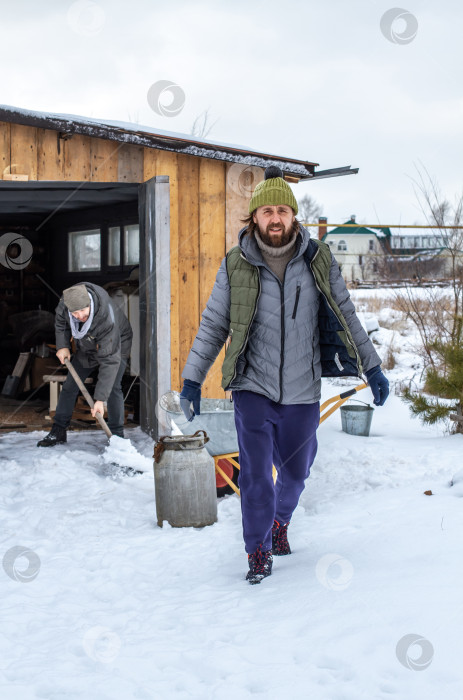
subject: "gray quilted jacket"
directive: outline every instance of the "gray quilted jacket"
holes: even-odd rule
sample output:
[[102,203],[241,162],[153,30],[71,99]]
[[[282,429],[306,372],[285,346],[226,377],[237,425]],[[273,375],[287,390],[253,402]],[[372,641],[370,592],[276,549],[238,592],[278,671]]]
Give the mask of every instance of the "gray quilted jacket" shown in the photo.
[[[259,269],[261,292],[245,352],[238,360],[236,376],[229,388],[235,390],[249,390],[266,396],[272,400],[283,404],[312,403],[319,401],[321,392],[321,368],[318,325],[319,295],[314,278],[303,257],[309,238],[307,231],[300,227],[295,254],[287,266],[283,285],[265,263],[254,238],[243,229],[239,236],[239,244],[245,258]],[[224,258],[218,272],[215,284],[203,314],[200,326],[182,374],[183,378],[202,383],[228,336],[229,328],[230,287]],[[380,365],[381,361],[358,318],[335,259],[331,258],[330,282],[332,295],[348,324],[362,361],[364,371]]]

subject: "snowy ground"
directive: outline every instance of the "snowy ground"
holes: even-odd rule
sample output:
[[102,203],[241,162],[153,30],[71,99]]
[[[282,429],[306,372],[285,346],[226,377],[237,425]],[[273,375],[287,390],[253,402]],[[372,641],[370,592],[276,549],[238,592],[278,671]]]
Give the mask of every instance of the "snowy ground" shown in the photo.
[[[325,421],[319,431],[319,453],[289,531],[293,555],[275,559],[273,575],[257,587],[245,583],[246,559],[242,543],[239,498],[233,495],[219,501],[217,524],[201,529],[157,528],[152,471],[132,478],[112,478],[102,456],[105,443],[101,433],[70,434],[68,445],[47,450],[34,447],[42,433],[4,435],[0,444],[1,556],[0,694],[5,700],[59,699],[114,700],[239,700],[247,698],[333,700],[386,699],[419,700],[462,698],[461,632],[463,621],[461,535],[463,528],[463,483],[449,486],[462,461],[463,436],[446,434],[442,428],[425,428],[409,416],[408,409],[393,392],[386,406],[375,410],[370,438],[355,437],[342,432],[339,411]],[[419,370],[409,335],[400,339],[396,367],[388,375],[398,382]],[[137,429],[129,437],[142,455],[140,467],[150,469],[153,443]],[[326,382],[323,399],[336,394],[349,385]],[[382,329],[375,335],[383,351],[390,331]],[[368,388],[357,397],[370,402]]]

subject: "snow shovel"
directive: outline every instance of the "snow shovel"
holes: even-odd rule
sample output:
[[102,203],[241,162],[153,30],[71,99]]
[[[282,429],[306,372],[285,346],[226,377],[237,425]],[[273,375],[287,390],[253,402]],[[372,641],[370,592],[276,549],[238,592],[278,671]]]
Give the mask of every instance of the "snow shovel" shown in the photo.
[[[88,391],[69,360],[66,358],[64,362],[71,375],[91,408],[94,408],[94,402]],[[143,474],[143,472],[135,468],[115,462],[111,462],[111,465],[117,468],[119,474],[125,476],[133,476]],[[98,421],[109,439],[112,437],[112,433],[102,415],[98,412],[96,412],[95,417]],[[114,478],[115,474],[110,475]]]
[[[87,389],[69,360],[65,358],[64,363],[71,374],[76,383],[90,407],[92,410],[94,406],[94,402]],[[112,438],[112,433],[102,415],[98,411],[95,415],[95,417],[108,437],[108,438]]]

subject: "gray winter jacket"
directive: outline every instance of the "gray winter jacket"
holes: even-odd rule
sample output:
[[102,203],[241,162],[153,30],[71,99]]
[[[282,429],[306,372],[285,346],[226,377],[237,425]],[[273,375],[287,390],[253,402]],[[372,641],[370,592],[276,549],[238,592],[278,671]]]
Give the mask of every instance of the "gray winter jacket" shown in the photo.
[[[133,333],[129,321],[116,304],[112,302],[107,292],[101,287],[92,283],[83,282],[94,300],[94,317],[87,335],[80,339],[76,339],[76,359],[85,367],[99,367],[98,378],[94,394],[94,400],[107,401],[113,387],[122,357],[127,358],[130,353]],[[55,311],[55,323],[56,349],[71,348],[71,329],[68,310],[61,298]]]
[[[266,396],[272,400],[283,404],[316,403],[321,397],[321,368],[318,325],[319,295],[314,278],[303,257],[309,241],[308,231],[300,227],[294,256],[287,266],[283,285],[265,263],[254,238],[243,229],[239,236],[239,244],[246,260],[259,269],[261,292],[245,352],[238,360],[236,376],[229,388],[235,390],[249,390]],[[207,373],[228,337],[229,329],[230,288],[225,258],[218,272],[215,284],[203,314],[200,326],[182,374],[183,378],[203,383]],[[381,361],[358,319],[337,263],[333,256],[330,272],[330,283],[332,295],[346,320],[361,358],[364,372],[379,365]]]

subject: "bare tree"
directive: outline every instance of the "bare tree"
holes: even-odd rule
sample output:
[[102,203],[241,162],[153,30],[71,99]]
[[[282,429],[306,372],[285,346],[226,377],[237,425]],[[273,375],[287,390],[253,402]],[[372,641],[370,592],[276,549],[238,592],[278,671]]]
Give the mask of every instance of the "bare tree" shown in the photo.
[[191,134],[196,137],[205,139],[209,134],[218,121],[218,119],[211,123],[211,119],[208,108],[198,115],[195,119],[192,126]]
[[307,223],[315,223],[322,214],[322,207],[310,196],[306,194],[298,201],[299,217],[302,222]]
[[381,279],[390,283],[401,283],[408,280],[412,280],[419,284],[426,280],[442,278],[442,274],[444,262],[437,254],[423,256],[422,254],[407,255],[391,254],[386,251],[382,255],[378,256],[376,263],[377,271]]
[[457,196],[453,206],[447,199],[443,198],[438,186],[428,172],[426,168],[422,165],[420,170],[417,166],[418,180],[414,180],[414,187],[420,207],[429,225],[433,226],[436,234],[441,238],[450,262],[450,283],[453,302],[451,312],[451,316],[444,325],[451,340],[455,341],[455,334],[458,330],[459,324],[458,320],[462,313],[463,305],[463,229],[454,227],[463,226],[463,193]]
[[[413,288],[407,287],[405,293],[397,296],[396,301],[418,329],[421,340],[421,354],[424,359],[425,382],[423,390],[435,398],[430,398],[421,392],[404,391],[403,397],[410,405],[411,411],[425,422],[432,423],[452,417],[452,411],[456,411],[456,431],[463,432],[462,410],[463,406],[463,229],[457,228],[463,224],[463,193],[457,197],[453,206],[441,194],[438,187],[423,165],[418,171],[418,180],[414,181],[415,189],[422,212],[441,240],[449,261],[450,283],[450,295],[445,295],[434,288],[426,288],[425,293],[418,296]],[[447,399],[453,399],[456,403],[450,406]]]

